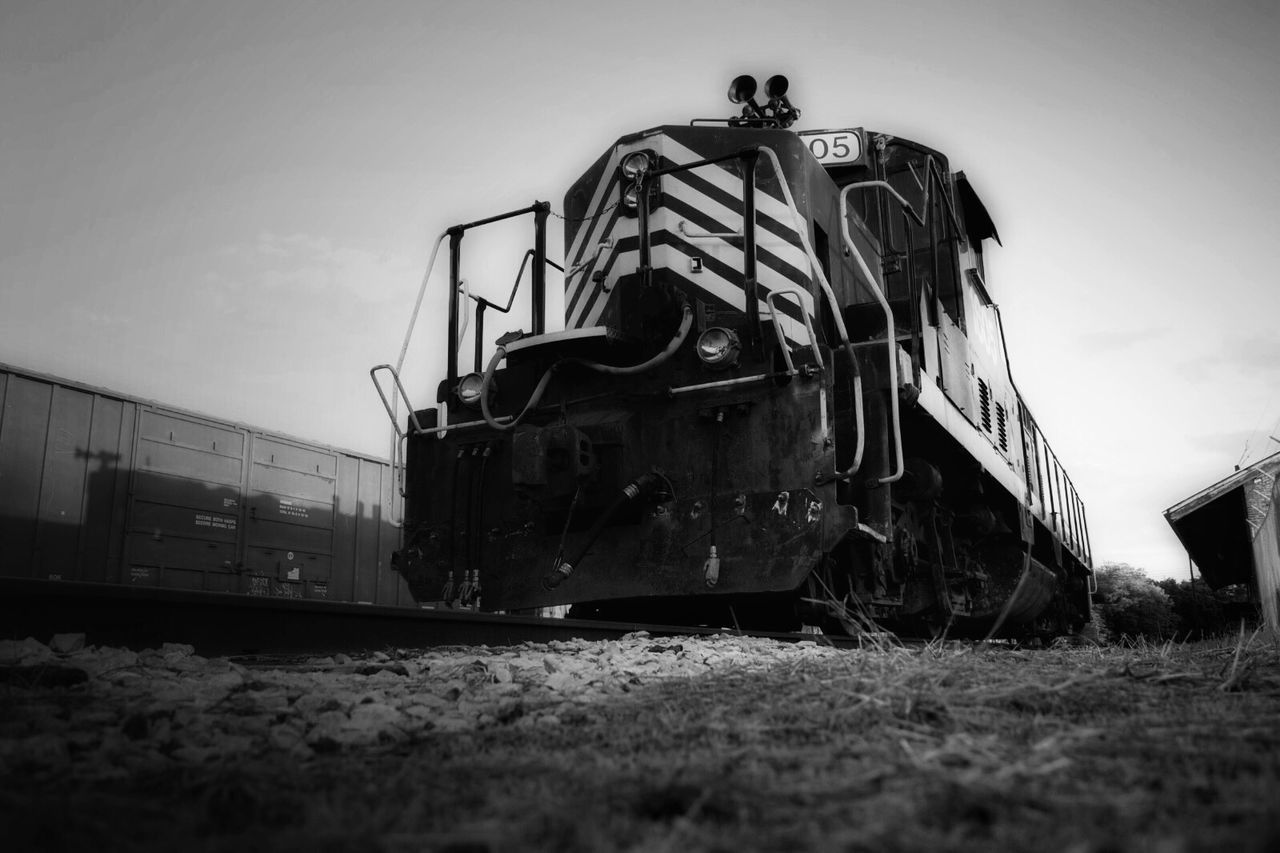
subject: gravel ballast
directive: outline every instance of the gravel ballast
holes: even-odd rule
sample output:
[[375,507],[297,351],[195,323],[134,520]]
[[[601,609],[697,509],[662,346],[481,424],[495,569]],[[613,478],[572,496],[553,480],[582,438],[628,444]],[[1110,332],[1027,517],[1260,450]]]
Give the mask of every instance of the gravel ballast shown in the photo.
[[503,648],[390,649],[365,655],[286,661],[209,660],[178,644],[147,651],[85,647],[76,635],[0,643],[0,811],[16,849],[150,849],[555,850],[987,850],[1209,850],[1225,844],[1259,852],[1280,839],[1272,814],[1280,799],[1280,655],[1273,639],[1243,636],[1217,645],[1029,650],[943,643],[908,648],[882,639],[853,650],[738,636],[655,638],[638,632],[615,642],[574,641]]

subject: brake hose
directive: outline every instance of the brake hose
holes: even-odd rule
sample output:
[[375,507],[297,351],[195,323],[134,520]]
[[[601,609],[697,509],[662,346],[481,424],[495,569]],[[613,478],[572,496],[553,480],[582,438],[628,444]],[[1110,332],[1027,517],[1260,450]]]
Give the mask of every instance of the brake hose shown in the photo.
[[557,558],[556,565],[542,580],[543,589],[550,591],[557,587],[572,574],[575,568],[585,557],[606,526],[623,506],[641,496],[648,496],[661,486],[669,484],[664,476],[656,472],[650,472],[641,475],[630,482],[619,491],[612,502],[596,520],[572,555],[570,559]]
[[661,352],[639,364],[627,366],[613,366],[582,358],[567,358],[556,361],[543,374],[525,406],[517,416],[507,423],[499,423],[491,414],[488,403],[489,390],[498,364],[506,357],[507,351],[505,347],[499,346],[485,369],[480,390],[481,411],[485,421],[491,428],[503,431],[512,429],[538,404],[547,387],[554,372],[565,364],[577,364],[595,372],[618,376],[636,375],[652,369],[667,361],[680,347],[687,338],[692,327],[694,316],[692,306],[684,300],[681,323],[675,335]]

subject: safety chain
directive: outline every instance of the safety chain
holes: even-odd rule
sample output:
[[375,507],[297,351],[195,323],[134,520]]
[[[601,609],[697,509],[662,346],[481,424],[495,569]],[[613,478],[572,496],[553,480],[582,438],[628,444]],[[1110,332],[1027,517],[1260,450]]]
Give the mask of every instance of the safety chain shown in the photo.
[[577,224],[589,221],[595,219],[617,207],[621,203],[621,199],[619,201],[599,210],[594,213],[584,217],[575,219],[570,219],[553,210],[549,211],[552,216],[565,222],[571,224]]

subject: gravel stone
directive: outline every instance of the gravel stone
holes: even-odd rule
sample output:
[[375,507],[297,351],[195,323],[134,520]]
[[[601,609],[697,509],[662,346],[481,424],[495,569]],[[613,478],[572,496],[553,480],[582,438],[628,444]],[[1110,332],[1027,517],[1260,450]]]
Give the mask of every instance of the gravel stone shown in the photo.
[[48,647],[31,637],[19,641],[8,640],[0,642],[0,665],[32,665],[47,662],[55,658],[55,653]]
[[78,651],[84,648],[85,642],[85,635],[82,633],[64,633],[54,635],[49,644],[49,648],[54,652],[60,654],[67,654]]
[[346,655],[312,658],[300,664],[246,667],[236,661],[198,656],[190,645],[171,644],[138,653],[126,649],[82,646],[73,635],[60,635],[47,646],[34,638],[0,642],[0,666],[68,669],[84,675],[78,682],[41,683],[38,679],[12,680],[6,688],[23,699],[13,702],[0,726],[0,772],[23,772],[34,776],[99,781],[118,779],[134,771],[162,771],[166,766],[220,762],[240,756],[277,754],[305,761],[318,753],[357,748],[376,748],[495,726],[562,726],[598,718],[592,707],[644,684],[695,677],[709,672],[757,670],[830,653],[834,649],[725,635],[668,640],[637,633],[613,642],[564,641],[499,648],[476,647],[376,652],[358,660]]

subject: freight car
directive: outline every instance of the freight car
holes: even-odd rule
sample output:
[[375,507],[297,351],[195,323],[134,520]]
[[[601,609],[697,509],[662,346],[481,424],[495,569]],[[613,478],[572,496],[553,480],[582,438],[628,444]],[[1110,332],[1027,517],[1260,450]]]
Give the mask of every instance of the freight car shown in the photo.
[[389,567],[399,532],[384,510],[392,479],[386,462],[0,364],[0,577],[89,582],[173,589],[396,605],[415,604],[403,581]]
[[[1090,617],[1091,562],[1083,503],[1011,379],[1000,316],[984,274],[984,242],[998,235],[970,180],[935,149],[864,127],[792,132],[798,114],[781,75],[770,79],[761,104],[753,78],[743,76],[729,89],[742,114],[654,128],[622,137],[594,162],[564,196],[563,329],[547,322],[549,260],[546,249],[547,203],[447,229],[449,263],[446,372],[433,405],[395,426],[405,445],[405,540],[394,561],[419,601],[478,603],[488,611],[572,604],[574,614],[778,628],[807,624],[849,629],[871,622],[907,634],[1051,636],[1079,629]],[[516,216],[533,218],[533,245],[525,255],[532,308],[528,328],[502,333],[492,350],[483,328],[486,307],[507,310],[459,280],[464,235]],[[388,412],[391,387],[408,403],[396,364],[372,370]],[[472,302],[474,353],[464,353],[462,330]]]

